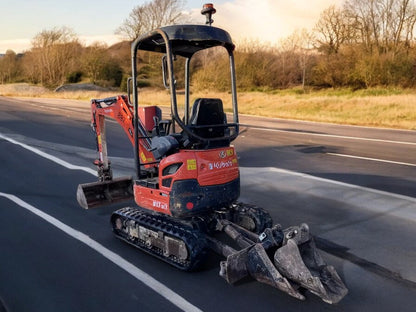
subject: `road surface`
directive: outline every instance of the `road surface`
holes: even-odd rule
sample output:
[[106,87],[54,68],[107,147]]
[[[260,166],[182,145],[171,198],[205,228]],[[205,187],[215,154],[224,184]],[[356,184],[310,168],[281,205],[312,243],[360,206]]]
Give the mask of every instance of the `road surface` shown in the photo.
[[[74,196],[78,183],[94,181],[92,160],[96,157],[93,136],[89,127],[89,103],[78,101],[31,99],[16,99],[0,97],[0,219],[2,223],[0,230],[0,311],[175,311],[392,311],[413,311],[416,292],[415,246],[413,241],[416,233],[416,132],[343,126],[240,116],[242,134],[235,142],[239,156],[242,178],[242,200],[258,204],[269,210],[274,220],[285,226],[305,222],[309,224],[327,261],[335,266],[351,292],[338,305],[329,306],[308,292],[306,302],[300,302],[270,287],[249,280],[232,287],[218,276],[219,256],[210,255],[201,271],[190,273],[181,272],[115,239],[110,232],[109,215],[121,205],[85,211],[79,207]],[[113,166],[117,175],[132,174],[132,149],[116,123],[109,123],[109,152],[113,159]]]

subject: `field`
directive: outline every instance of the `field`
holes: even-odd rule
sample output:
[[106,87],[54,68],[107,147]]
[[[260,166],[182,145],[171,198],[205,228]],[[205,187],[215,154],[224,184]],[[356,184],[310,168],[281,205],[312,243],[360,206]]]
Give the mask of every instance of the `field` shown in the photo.
[[[403,90],[371,89],[352,92],[354,91],[344,89],[303,92],[300,88],[280,91],[268,92],[240,92],[238,95],[239,113],[253,115],[313,121],[346,124],[416,130],[416,90]],[[80,90],[76,91],[52,92],[44,88],[25,84],[15,84],[13,85],[0,85],[0,95],[7,96],[14,96],[60,98],[87,100],[94,98],[100,98],[117,95],[119,91],[109,92]],[[147,89],[143,89],[140,93],[140,102],[145,105],[168,105],[169,101],[168,91]],[[231,111],[231,94],[223,92],[208,92],[206,93],[195,93],[191,95],[191,101],[199,97],[217,97],[223,100],[226,111]],[[183,103],[184,99],[183,95],[178,95],[178,103]]]

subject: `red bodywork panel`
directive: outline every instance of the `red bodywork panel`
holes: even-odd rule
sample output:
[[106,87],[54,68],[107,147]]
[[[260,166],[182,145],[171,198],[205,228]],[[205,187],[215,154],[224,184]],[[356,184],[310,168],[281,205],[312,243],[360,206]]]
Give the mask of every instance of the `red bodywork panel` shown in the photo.
[[[159,175],[157,188],[153,188],[142,184],[135,184],[134,189],[135,201],[140,207],[171,215],[170,198],[170,191],[175,182],[187,180],[196,180],[201,187],[212,186],[220,186],[234,181],[239,178],[239,169],[234,147],[226,147],[207,150],[181,150],[177,153],[166,157],[161,160],[159,166]],[[167,168],[177,165],[178,169],[172,173],[167,172]]]
[[[225,187],[231,183],[238,182],[238,194],[239,192],[239,171],[238,162],[234,147],[224,147],[218,148],[201,150],[181,149],[175,153],[161,159],[159,163],[145,165],[145,167],[158,167],[158,177],[139,180],[135,181],[133,188],[135,201],[139,207],[174,216],[173,209],[187,209],[192,213],[192,210],[201,212],[205,209],[212,209],[205,199],[199,200],[207,194],[209,188],[217,187],[217,192],[224,192],[228,190],[233,190],[231,186]],[[97,137],[97,146],[100,156],[99,162],[104,168],[108,168],[108,162],[105,129],[105,117],[114,118],[121,126],[134,147],[133,110],[126,96],[118,96],[114,98],[91,101],[92,111],[92,124]],[[157,112],[156,106],[151,106],[140,110],[139,136],[143,137],[139,141],[139,156],[142,164],[156,161],[150,149],[151,143],[148,132],[153,128],[153,117]],[[189,190],[186,185],[174,194],[185,203],[185,208],[181,207],[170,207],[173,202],[178,206],[178,201],[171,200],[172,188],[184,181],[192,181],[192,185]]]

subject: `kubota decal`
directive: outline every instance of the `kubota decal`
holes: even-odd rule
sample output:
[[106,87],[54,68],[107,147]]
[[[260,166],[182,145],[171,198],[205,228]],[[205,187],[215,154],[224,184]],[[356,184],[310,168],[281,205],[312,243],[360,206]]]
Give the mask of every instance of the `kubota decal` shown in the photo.
[[233,166],[233,162],[229,160],[230,161],[223,161],[211,163],[209,163],[209,168],[210,170],[219,169],[228,168]]

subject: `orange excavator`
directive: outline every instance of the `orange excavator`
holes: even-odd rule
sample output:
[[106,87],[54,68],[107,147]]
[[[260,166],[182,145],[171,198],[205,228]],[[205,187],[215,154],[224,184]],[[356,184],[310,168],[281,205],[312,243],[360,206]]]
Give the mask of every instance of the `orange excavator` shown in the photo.
[[[237,154],[231,143],[239,134],[238,110],[234,60],[234,45],[229,34],[224,30],[211,26],[211,17],[215,10],[212,4],[205,4],[202,11],[207,20],[206,25],[175,25],[158,28],[136,39],[131,45],[132,61],[132,76],[128,83],[128,95],[91,100],[92,126],[96,139],[99,158],[94,162],[97,167],[99,181],[78,185],[77,196],[79,204],[86,209],[134,199],[137,206],[118,209],[110,215],[114,236],[182,270],[188,271],[197,269],[206,257],[207,252],[213,251],[225,257],[220,263],[220,276],[232,284],[248,276],[277,288],[301,300],[305,299],[305,289],[320,297],[327,303],[337,303],[349,292],[332,265],[327,265],[317,250],[307,225],[294,226],[284,229],[279,225],[273,225],[271,215],[260,207],[238,202],[240,191],[240,176]],[[196,54],[213,48],[225,50],[229,60],[232,108],[229,114],[225,114],[222,100],[217,98],[197,98],[190,104],[191,59]],[[161,54],[163,84],[170,90],[170,118],[164,119],[158,106],[139,106],[138,78],[139,59],[137,51],[147,51]],[[134,177],[113,177],[110,162],[108,158],[105,121],[108,117],[119,123],[132,144],[136,171]],[[184,61],[184,103],[180,114],[177,100],[177,84],[174,72],[174,64],[180,57]]]

